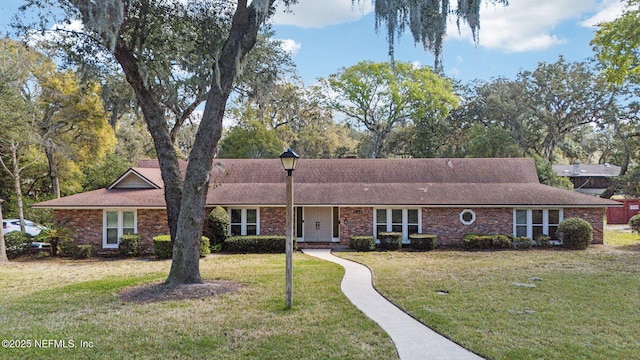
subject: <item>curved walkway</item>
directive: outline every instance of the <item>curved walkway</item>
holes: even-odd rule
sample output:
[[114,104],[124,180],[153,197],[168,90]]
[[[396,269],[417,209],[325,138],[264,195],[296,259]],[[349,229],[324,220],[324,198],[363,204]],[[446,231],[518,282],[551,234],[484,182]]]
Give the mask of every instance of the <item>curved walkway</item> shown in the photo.
[[345,274],[341,284],[342,290],[352,303],[366,315],[380,325],[389,335],[394,343],[401,360],[417,359],[415,360],[439,359],[453,360],[462,359],[483,359],[477,355],[465,349],[430,329],[401,310],[382,296],[373,288],[371,273],[368,268],[360,264],[334,256],[326,249],[305,249],[302,253],[339,264],[345,268]]

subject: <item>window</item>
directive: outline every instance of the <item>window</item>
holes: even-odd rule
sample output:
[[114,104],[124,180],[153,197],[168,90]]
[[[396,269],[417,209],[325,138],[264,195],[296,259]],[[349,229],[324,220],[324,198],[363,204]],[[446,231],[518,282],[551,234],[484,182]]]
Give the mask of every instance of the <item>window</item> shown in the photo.
[[303,208],[301,207],[296,207],[296,235],[299,239],[303,237]]
[[417,233],[421,233],[421,228],[420,209],[375,209],[375,235],[377,239],[377,233],[386,232],[399,232],[403,234],[403,241],[408,241],[409,234]]
[[461,211],[459,215],[459,219],[462,224],[466,225],[470,225],[474,223],[476,219],[476,213],[469,209],[464,209],[466,210]]
[[522,236],[528,237],[534,240],[541,235],[548,235],[553,240],[557,240],[557,229],[559,224],[562,220],[562,209],[516,209],[514,212],[514,235],[519,237]]
[[338,238],[340,237],[339,230],[339,208],[337,207],[333,207],[332,210],[332,214],[333,232],[332,234],[333,238]]
[[231,235],[237,236],[240,235],[259,235],[258,209],[233,208],[229,210],[230,214],[230,229]]
[[103,219],[103,248],[118,248],[119,240],[122,235],[137,234],[137,214],[135,210],[110,210],[104,212]]

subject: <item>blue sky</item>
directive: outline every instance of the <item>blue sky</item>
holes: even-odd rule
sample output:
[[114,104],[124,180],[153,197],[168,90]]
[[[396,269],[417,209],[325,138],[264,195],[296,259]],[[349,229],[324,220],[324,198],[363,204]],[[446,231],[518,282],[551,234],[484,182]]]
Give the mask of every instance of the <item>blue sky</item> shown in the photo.
[[[469,30],[464,25],[459,34],[454,21],[449,24],[447,39],[444,44],[444,71],[447,76],[466,82],[477,78],[485,80],[502,76],[512,79],[520,70],[533,70],[539,62],[555,62],[560,54],[570,61],[582,61],[594,55],[589,43],[593,37],[595,29],[594,24],[612,20],[621,13],[622,3],[618,0],[510,0],[508,7],[491,5],[483,6],[480,19],[481,23],[479,46],[473,44]],[[352,9],[351,0],[300,0],[287,15],[280,10],[275,19],[276,37],[286,41],[292,52],[300,74],[306,84],[312,84],[317,77],[326,77],[344,67],[348,67],[362,60],[388,61],[385,29],[375,34],[373,9],[369,0],[363,0]],[[396,60],[425,65],[433,65],[433,56],[423,50],[421,45],[414,45],[410,34],[405,34],[397,43],[395,55]]]
[[[620,13],[622,6],[620,0],[510,0],[508,7],[489,5],[483,7],[481,11],[480,43],[477,47],[472,43],[470,32],[465,26],[459,34],[453,20],[449,26],[447,39],[444,44],[444,71],[447,76],[466,82],[477,78],[487,80],[501,76],[512,78],[521,70],[534,70],[538,62],[555,62],[560,54],[571,61],[580,61],[594,55],[588,42],[593,38],[595,23],[614,19]],[[287,48],[291,51],[299,73],[305,83],[310,86],[319,77],[326,77],[342,68],[351,66],[362,60],[388,61],[386,35],[384,29],[375,34],[373,9],[370,0],[362,0],[353,7],[350,0],[300,0],[298,4],[293,6],[290,13],[286,13],[280,7],[274,20],[276,37],[285,41]],[[422,49],[421,45],[414,45],[410,34],[406,34],[397,41],[395,56],[397,60],[424,65],[433,65],[433,56]],[[0,31],[6,31],[12,15],[16,12],[22,0],[0,0]]]

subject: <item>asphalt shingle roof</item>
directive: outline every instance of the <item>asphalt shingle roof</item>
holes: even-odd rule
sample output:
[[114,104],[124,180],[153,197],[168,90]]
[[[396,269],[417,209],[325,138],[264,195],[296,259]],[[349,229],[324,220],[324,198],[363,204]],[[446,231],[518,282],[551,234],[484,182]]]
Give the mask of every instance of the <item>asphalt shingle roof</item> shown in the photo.
[[[295,189],[294,200],[296,205],[320,206],[324,205],[379,206],[398,206],[407,205],[472,207],[519,206],[607,207],[616,206],[616,202],[539,184],[533,159],[505,159],[300,159],[294,174]],[[285,202],[285,184],[286,176],[279,159],[216,159],[211,178],[211,188],[206,201],[209,205],[238,206],[247,205],[270,206],[282,206]],[[160,187],[159,189],[103,189],[74,195],[41,203],[34,205],[41,208],[165,207],[163,185],[157,161],[142,161],[132,173],[141,175]]]

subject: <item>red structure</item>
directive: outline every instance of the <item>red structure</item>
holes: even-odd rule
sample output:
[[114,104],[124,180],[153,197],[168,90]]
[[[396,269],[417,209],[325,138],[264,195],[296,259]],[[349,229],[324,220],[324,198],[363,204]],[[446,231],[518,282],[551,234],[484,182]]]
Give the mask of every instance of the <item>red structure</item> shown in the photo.
[[606,209],[607,221],[608,224],[627,224],[632,217],[640,212],[640,199],[626,199],[622,200],[614,200],[624,204],[624,207],[610,207]]

